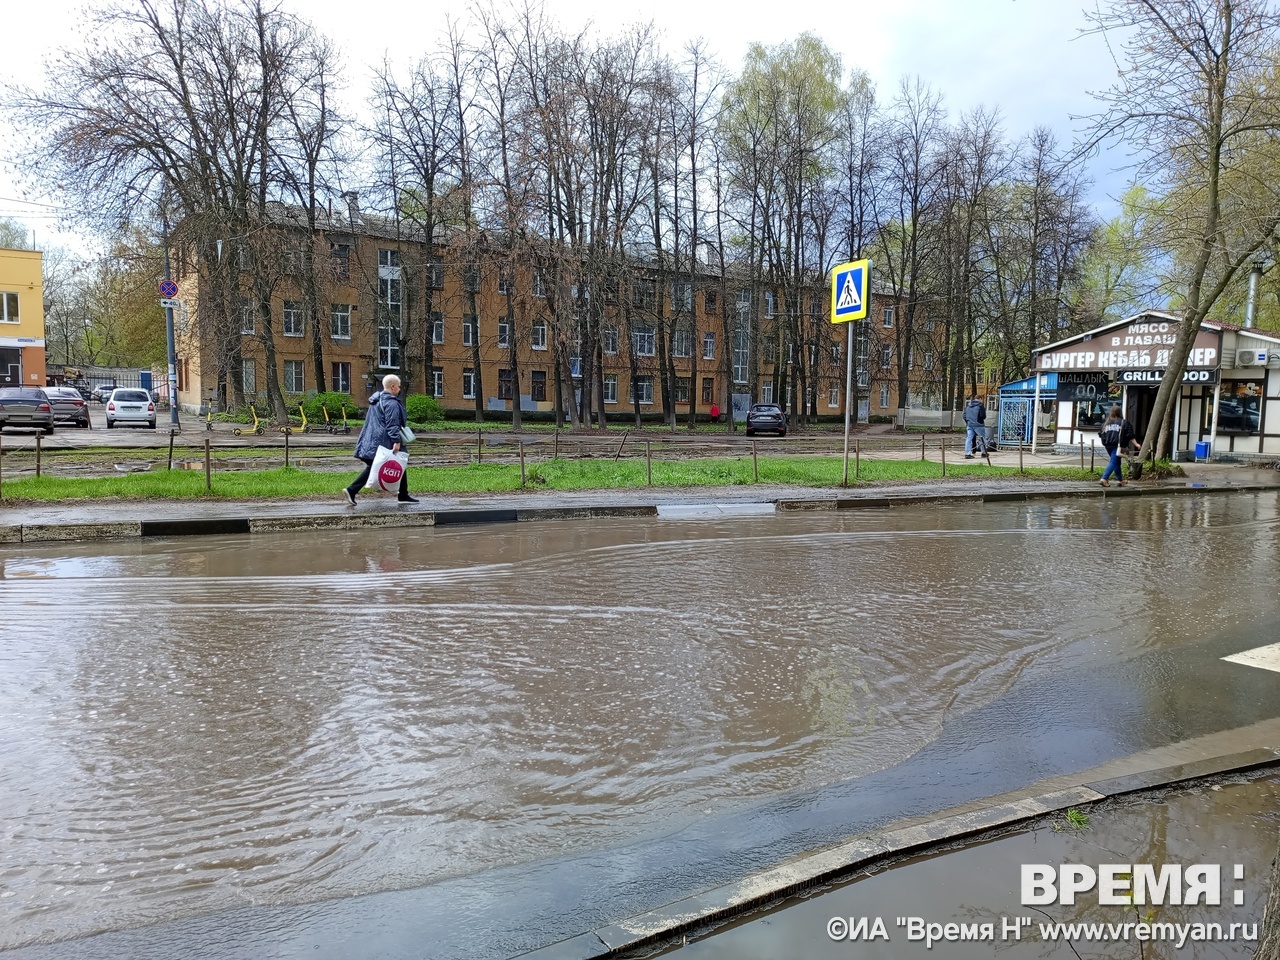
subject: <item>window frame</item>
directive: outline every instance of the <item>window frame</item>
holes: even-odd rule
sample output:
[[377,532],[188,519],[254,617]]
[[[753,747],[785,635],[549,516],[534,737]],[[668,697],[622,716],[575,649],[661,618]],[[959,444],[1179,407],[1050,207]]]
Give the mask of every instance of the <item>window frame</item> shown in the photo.
[[[283,384],[283,392],[288,395],[300,395],[305,393],[305,362],[301,360],[289,359],[285,358],[283,362],[282,376]],[[292,370],[294,376],[290,375]]]
[[305,335],[305,311],[302,301],[286,300],[282,302],[282,334],[287,337],[301,337]]
[[475,400],[475,383],[474,368],[470,367],[465,367],[462,371],[462,398],[465,400]]
[[330,336],[331,340],[350,341],[351,337],[351,322],[352,304],[331,303],[330,320]]

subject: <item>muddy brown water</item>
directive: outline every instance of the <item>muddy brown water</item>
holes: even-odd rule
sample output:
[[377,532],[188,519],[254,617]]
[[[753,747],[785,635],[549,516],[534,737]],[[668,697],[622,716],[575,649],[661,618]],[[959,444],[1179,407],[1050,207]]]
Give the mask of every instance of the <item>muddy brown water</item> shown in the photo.
[[1275,617],[1280,508],[1276,494],[909,508],[861,513],[687,521],[556,522],[484,529],[420,529],[0,548],[0,949],[257,904],[292,904],[422,885],[506,865],[612,847],[778,795],[857,777],[899,762],[931,741],[948,719],[993,699],[1025,673],[1187,644],[1220,629],[1247,630]]

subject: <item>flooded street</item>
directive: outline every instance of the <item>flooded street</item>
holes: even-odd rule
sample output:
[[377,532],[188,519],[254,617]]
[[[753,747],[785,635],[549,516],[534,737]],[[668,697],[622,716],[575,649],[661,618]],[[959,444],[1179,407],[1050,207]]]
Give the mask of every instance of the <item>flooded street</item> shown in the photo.
[[[412,888],[652,841],[885,770],[937,742],[944,729],[1019,685],[1049,684],[1059,674],[1173,659],[1212,640],[1231,651],[1274,641],[1280,561],[1280,495],[1265,493],[919,507],[710,520],[623,520],[0,547],[0,951],[253,906],[302,904]],[[1165,688],[1158,669],[1133,697],[1142,736],[1164,737],[1165,713],[1198,691]],[[733,868],[756,868],[751,828],[723,845]],[[552,921],[528,936],[545,943],[570,933]],[[640,877],[644,897],[662,899],[664,878]],[[1241,683],[1261,684],[1270,674],[1234,665]],[[479,942],[470,956],[505,955]]]

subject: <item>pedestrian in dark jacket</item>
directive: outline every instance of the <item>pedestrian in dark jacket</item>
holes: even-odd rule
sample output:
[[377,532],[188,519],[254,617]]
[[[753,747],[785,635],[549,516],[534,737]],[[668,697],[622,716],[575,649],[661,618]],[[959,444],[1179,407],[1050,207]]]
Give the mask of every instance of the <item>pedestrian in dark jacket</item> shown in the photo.
[[975,392],[963,410],[963,417],[966,427],[965,458],[972,459],[974,454],[975,446],[975,438],[978,442],[976,448],[979,453],[986,453],[986,432],[985,421],[987,409]]
[[1121,457],[1130,447],[1137,445],[1134,427],[1124,418],[1120,405],[1114,405],[1107,420],[1099,431],[1100,438],[1110,457],[1109,462],[1100,482],[1103,487],[1108,487],[1110,477],[1114,475],[1121,486],[1128,485],[1123,476]]
[[[343,489],[345,496],[350,505],[355,506],[357,493],[367,484],[378,448],[385,447],[396,453],[401,449],[401,430],[407,423],[407,413],[399,397],[402,382],[398,376],[390,374],[382,379],[383,390],[371,395],[363,426],[357,441],[354,457],[364,463],[365,467],[352,484]],[[401,477],[397,500],[402,503],[417,503],[417,499],[410,496],[408,491],[407,470]]]

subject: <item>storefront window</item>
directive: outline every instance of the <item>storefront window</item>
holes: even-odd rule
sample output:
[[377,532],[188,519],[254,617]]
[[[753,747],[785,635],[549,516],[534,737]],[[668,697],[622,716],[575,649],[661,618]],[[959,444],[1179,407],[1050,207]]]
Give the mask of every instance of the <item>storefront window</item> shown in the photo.
[[[1261,426],[1261,387],[1258,381],[1224,381],[1221,386],[1221,397],[1217,428],[1219,433],[1258,434]],[[1204,432],[1208,432],[1212,423],[1213,409],[1213,396],[1211,392],[1206,396]]]

